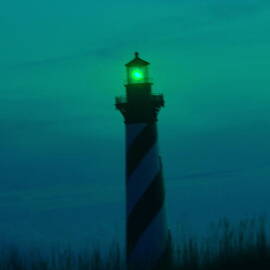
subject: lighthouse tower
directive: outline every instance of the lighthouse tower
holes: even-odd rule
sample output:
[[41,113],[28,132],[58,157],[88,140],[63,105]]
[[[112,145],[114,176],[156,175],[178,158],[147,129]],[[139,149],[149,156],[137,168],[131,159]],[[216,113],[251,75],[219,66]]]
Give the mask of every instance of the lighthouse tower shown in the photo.
[[127,72],[126,96],[122,97],[116,97],[116,107],[122,114],[125,121],[126,143],[126,251],[126,257],[128,270],[137,269],[143,270],[164,269],[169,257],[169,235],[166,222],[165,203],[165,196],[162,172],[162,164],[158,146],[157,117],[160,108],[164,106],[164,102],[163,95],[153,95],[151,89],[152,83],[150,82],[148,69],[149,63],[141,59],[138,53],[135,53],[135,58],[126,64]]

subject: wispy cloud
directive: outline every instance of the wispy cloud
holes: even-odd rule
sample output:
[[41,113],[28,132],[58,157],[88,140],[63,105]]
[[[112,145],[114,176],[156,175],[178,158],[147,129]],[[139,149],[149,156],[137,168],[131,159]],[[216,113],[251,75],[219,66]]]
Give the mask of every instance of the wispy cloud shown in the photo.
[[44,210],[83,206],[118,202],[122,202],[124,196],[119,196],[119,194],[124,194],[124,187],[120,186],[118,187],[111,184],[107,186],[94,184],[85,184],[77,183],[76,185],[67,183],[66,184],[49,186],[45,188],[39,188],[41,189],[34,188],[22,191],[11,191],[3,193],[0,193],[0,209],[8,207],[23,208],[27,207],[33,210]]
[[[270,4],[266,1],[212,1],[202,1],[192,0],[194,1],[174,3],[165,7],[165,13],[161,5],[157,5],[155,12],[153,12],[151,20],[147,17],[143,17],[135,24],[133,23],[129,26],[124,24],[120,26],[112,25],[113,28],[119,27],[113,36],[106,37],[105,35],[100,39],[99,46],[91,46],[91,48],[78,49],[74,48],[72,53],[56,57],[49,57],[26,61],[0,67],[3,70],[16,70],[55,66],[56,65],[65,65],[93,57],[104,58],[112,58],[119,53],[120,50],[124,50],[136,44],[139,45],[142,41],[138,40],[138,36],[143,35],[145,41],[149,40],[149,44],[152,44],[150,40],[154,42],[164,40],[175,40],[179,37],[183,42],[183,38],[189,39],[193,37],[198,37],[198,32],[205,29],[205,27],[210,28],[216,27],[220,24],[228,24],[229,29],[231,22],[235,20],[239,23],[239,19],[251,21],[251,16],[255,17],[261,12],[265,12],[270,9]],[[147,4],[144,8],[151,8]],[[203,31],[204,38],[207,33]],[[91,44],[91,38],[87,43]]]

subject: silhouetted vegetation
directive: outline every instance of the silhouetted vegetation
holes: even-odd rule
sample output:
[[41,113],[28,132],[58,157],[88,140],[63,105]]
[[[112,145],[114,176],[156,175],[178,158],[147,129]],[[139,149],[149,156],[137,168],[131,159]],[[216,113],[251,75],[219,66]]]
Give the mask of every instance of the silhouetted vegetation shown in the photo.
[[[172,261],[163,269],[170,270],[226,270],[243,269],[248,270],[253,269],[259,270],[270,269],[270,247],[266,227],[266,223],[264,219],[253,219],[242,221],[235,227],[227,219],[223,219],[215,227],[211,229],[211,234],[201,242],[193,237],[187,237],[180,243],[175,244],[172,240],[170,249]],[[0,261],[0,270],[98,270],[124,270],[125,266],[123,254],[120,249],[119,244],[114,243],[110,248],[107,258],[103,260],[99,250],[95,249],[90,252],[86,250],[80,253],[75,253],[70,249],[65,249],[61,251],[57,251],[53,250],[50,255],[42,255],[37,249],[26,252],[19,251],[16,247],[9,247],[1,250]]]

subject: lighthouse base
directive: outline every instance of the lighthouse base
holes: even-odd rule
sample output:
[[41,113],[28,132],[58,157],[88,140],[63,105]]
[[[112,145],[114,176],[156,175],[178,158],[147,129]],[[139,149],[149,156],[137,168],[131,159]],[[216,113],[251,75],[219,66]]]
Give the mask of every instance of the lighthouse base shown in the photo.
[[155,253],[154,254],[155,250],[149,250],[145,249],[144,254],[140,253],[137,257],[133,256],[134,257],[127,257],[127,270],[168,270],[172,269],[173,261],[173,256],[172,252],[173,252],[170,232],[168,229],[165,245],[160,245],[156,247],[163,251],[160,254]]

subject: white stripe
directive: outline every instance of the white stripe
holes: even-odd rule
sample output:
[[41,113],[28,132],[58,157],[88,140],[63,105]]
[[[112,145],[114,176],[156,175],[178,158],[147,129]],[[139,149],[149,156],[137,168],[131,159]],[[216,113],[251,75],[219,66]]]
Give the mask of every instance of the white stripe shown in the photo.
[[154,178],[159,171],[160,167],[157,143],[155,143],[152,147],[147,153],[132,174],[127,180],[126,194],[127,198],[127,214],[129,215],[133,208],[136,204],[140,198],[154,179]]
[[[152,267],[162,255],[165,250],[167,244],[168,236],[168,230],[166,222],[165,209],[165,205],[163,205],[159,212],[146,229],[143,233],[138,241],[136,246],[133,251],[127,259],[129,263],[134,264],[139,264],[141,270],[143,265],[148,266],[144,269],[151,269],[151,265]],[[147,264],[150,263],[150,265]]]
[[130,124],[126,125],[126,148],[127,150],[129,146],[134,140],[141,132],[147,125],[147,123],[138,123],[134,124]]

